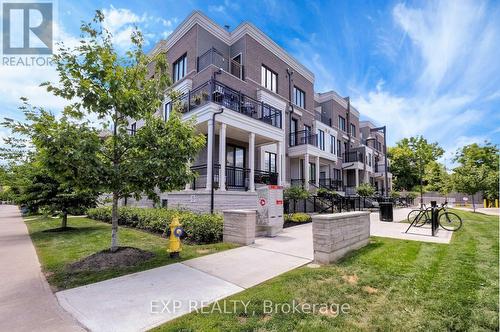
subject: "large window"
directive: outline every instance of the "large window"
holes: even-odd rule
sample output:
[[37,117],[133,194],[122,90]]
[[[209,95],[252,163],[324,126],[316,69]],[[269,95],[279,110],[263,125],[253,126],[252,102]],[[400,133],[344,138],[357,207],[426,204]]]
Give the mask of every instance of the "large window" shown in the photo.
[[305,92],[298,88],[294,86],[293,90],[294,94],[293,99],[294,97],[293,103],[294,101],[294,104],[300,107],[305,109]]
[[171,108],[172,106],[171,102],[167,102],[169,103],[165,103],[164,108],[164,119],[166,122],[169,118],[171,112]]
[[274,173],[275,171],[276,173],[276,160],[277,156],[275,153],[267,152],[266,150],[265,155],[265,167],[264,165],[265,171]]
[[135,122],[131,124],[130,135],[134,136],[136,134],[137,128],[137,123]]
[[305,136],[307,136],[311,135],[311,126],[305,125],[304,126]]
[[325,149],[325,134],[323,130],[318,129],[318,144],[320,149],[324,151]]
[[334,136],[332,135],[330,135],[330,152],[331,154],[335,154],[336,140]]
[[339,140],[337,140],[337,156],[339,156],[340,158],[341,154],[341,141]]
[[346,131],[346,119],[343,117],[339,115],[338,121],[338,125],[341,130]]
[[187,69],[187,54],[185,54],[173,63],[173,82],[175,82],[185,77]]
[[277,93],[277,74],[273,71],[264,65],[262,65],[261,70],[261,85],[266,88],[276,93]]
[[317,164],[309,162],[309,181],[314,182],[315,182],[316,176],[316,165]]
[[351,123],[350,126],[351,135],[354,137],[356,137],[356,127],[355,125]]

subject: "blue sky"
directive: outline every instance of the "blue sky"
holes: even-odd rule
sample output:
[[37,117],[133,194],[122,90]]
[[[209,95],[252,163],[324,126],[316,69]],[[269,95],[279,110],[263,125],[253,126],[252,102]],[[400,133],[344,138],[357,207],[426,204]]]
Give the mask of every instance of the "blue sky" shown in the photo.
[[[343,96],[351,96],[353,103],[365,118],[388,126],[388,139],[391,144],[403,137],[420,134],[432,141],[436,141],[448,151],[447,163],[455,149],[461,145],[489,140],[500,144],[500,2],[496,1],[355,1],[212,1],[59,1],[56,37],[70,44],[77,41],[80,22],[91,18],[96,7],[103,9],[108,17],[107,26],[114,32],[116,43],[125,49],[132,24],[137,24],[145,34],[149,50],[159,39],[164,38],[193,10],[198,9],[222,25],[230,25],[232,29],[245,20],[254,24],[316,74],[316,91],[335,90]],[[49,95],[36,85],[45,80],[56,79],[54,69],[5,67],[0,65],[0,86],[2,115],[17,118],[18,96],[28,96],[34,104],[48,107],[57,112],[65,103]],[[6,132],[1,129],[0,135],[5,136]]]

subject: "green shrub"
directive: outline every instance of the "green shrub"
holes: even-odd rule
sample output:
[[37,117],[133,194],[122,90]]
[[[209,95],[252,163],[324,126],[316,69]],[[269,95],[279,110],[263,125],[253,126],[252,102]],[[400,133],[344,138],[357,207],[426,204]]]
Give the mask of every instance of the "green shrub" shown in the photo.
[[302,223],[309,222],[311,221],[311,217],[308,214],[304,213],[292,213],[294,214],[289,214],[285,215],[285,222],[289,222]]
[[305,199],[309,198],[310,194],[308,191],[301,187],[297,186],[291,186],[293,187],[286,188],[284,191],[284,197],[287,199]]
[[366,197],[373,196],[375,192],[375,189],[371,184],[367,183],[361,183],[357,188],[357,193],[359,196]]
[[[119,217],[118,221],[119,225],[129,226],[157,233],[162,233],[171,222],[175,215],[179,215],[179,220],[183,227],[187,235],[186,239],[187,241],[200,244],[220,242],[222,240],[223,218],[221,214],[201,214],[183,210],[156,208],[119,207],[118,215]],[[109,223],[111,222],[111,207],[107,206],[87,210],[87,214],[89,218]]]

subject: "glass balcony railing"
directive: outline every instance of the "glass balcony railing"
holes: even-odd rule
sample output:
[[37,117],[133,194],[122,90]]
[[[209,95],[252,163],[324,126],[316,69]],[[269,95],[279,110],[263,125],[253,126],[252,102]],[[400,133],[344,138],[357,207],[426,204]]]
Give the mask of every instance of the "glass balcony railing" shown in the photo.
[[221,52],[214,48],[211,48],[200,56],[198,57],[197,62],[197,71],[199,72],[201,71],[210,65],[213,65],[223,70],[240,79],[243,79],[243,65],[236,61],[232,59],[227,59]]

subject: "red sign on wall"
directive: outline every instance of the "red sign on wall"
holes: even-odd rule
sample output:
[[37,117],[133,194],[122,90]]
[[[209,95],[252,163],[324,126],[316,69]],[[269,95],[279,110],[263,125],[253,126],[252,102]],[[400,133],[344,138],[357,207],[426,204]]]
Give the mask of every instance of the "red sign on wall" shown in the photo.
[[259,204],[262,206],[266,205],[266,200],[263,198],[262,197],[259,201]]
[[276,205],[282,205],[283,204],[283,200],[276,200]]

